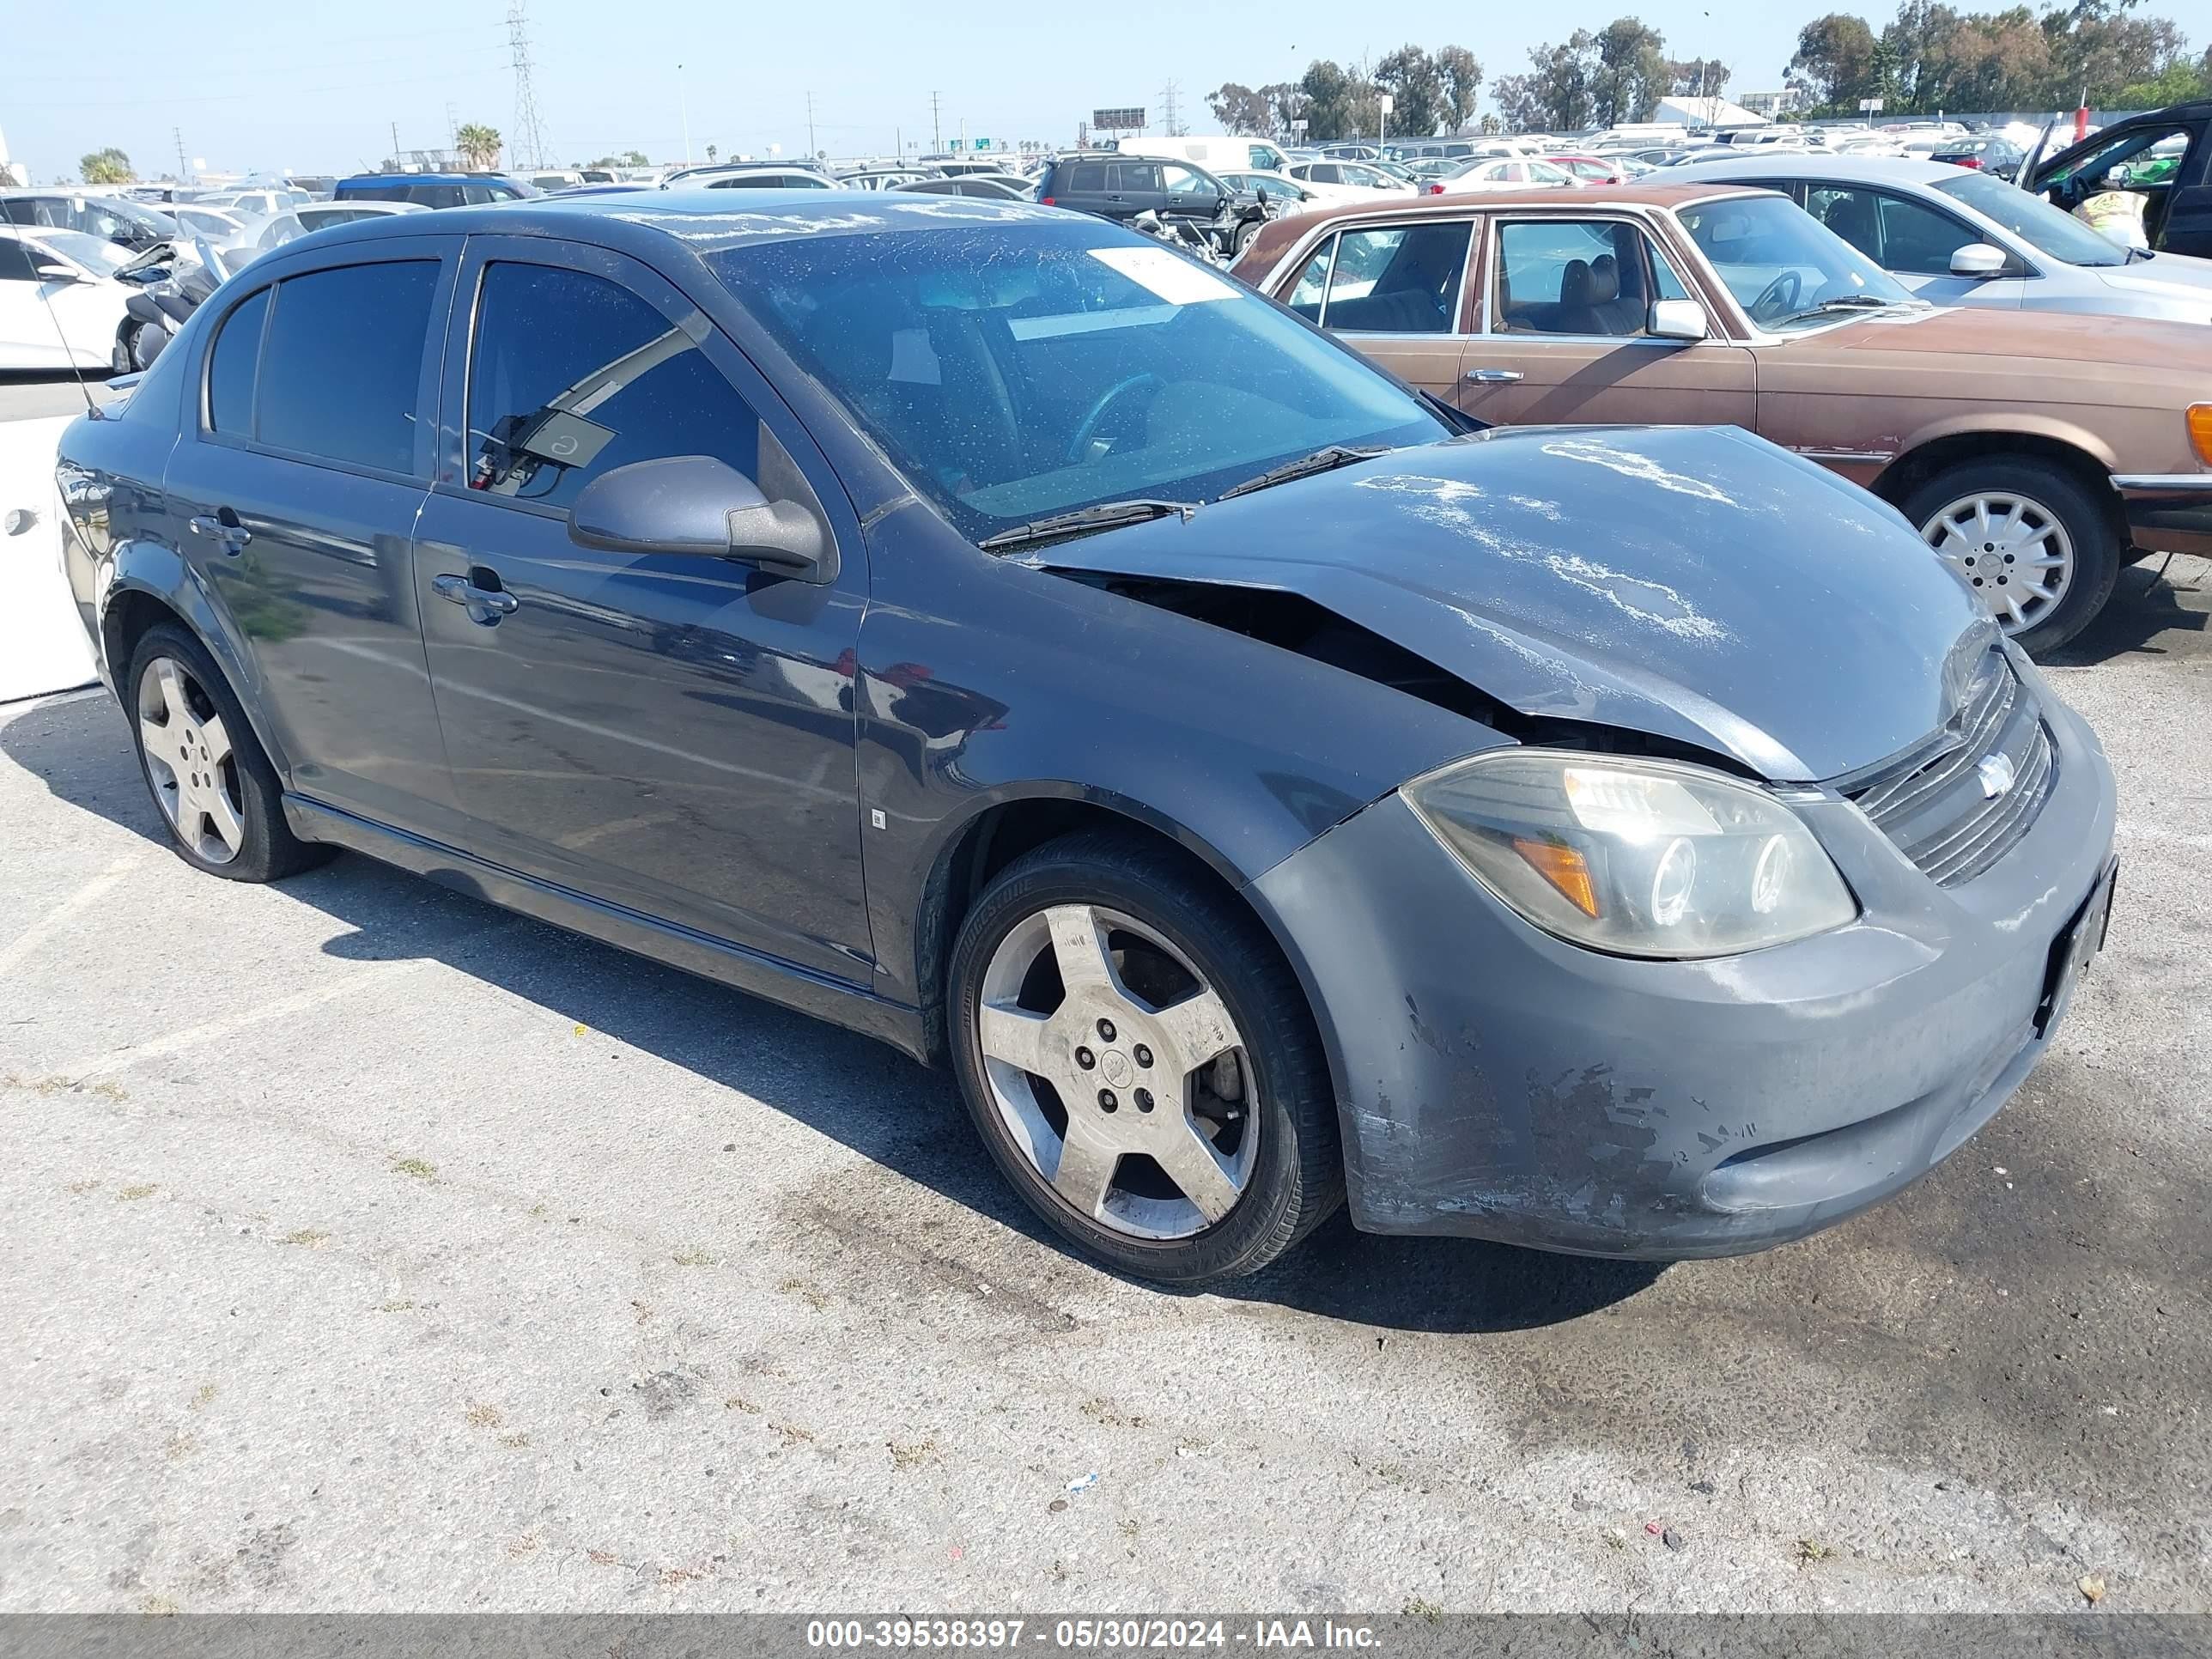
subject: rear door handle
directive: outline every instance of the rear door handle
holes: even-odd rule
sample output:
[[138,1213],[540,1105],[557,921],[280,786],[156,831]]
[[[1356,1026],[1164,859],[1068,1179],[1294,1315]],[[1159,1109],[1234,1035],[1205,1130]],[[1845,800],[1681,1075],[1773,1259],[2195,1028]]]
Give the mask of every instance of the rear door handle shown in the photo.
[[234,556],[239,555],[252,538],[252,532],[244,526],[233,509],[222,507],[214,515],[194,515],[188,521],[190,528],[196,533],[215,539],[226,553]]
[[432,586],[434,592],[450,602],[466,606],[472,621],[490,624],[500,617],[511,614],[519,608],[519,599],[505,590],[480,586],[461,574],[446,574],[434,577]]
[[1500,368],[1476,368],[1466,371],[1462,378],[1468,382],[1480,384],[1506,384],[1518,382],[1524,378],[1522,372]]

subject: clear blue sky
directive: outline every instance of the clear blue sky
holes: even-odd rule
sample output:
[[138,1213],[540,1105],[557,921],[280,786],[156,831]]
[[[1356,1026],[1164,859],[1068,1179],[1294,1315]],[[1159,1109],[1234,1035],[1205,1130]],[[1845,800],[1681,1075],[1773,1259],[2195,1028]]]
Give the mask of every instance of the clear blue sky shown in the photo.
[[[549,147],[563,161],[636,147],[658,161],[683,159],[686,106],[692,151],[802,152],[807,142],[806,91],[812,89],[817,143],[836,155],[890,152],[896,133],[928,138],[933,88],[939,93],[944,134],[1067,143],[1094,105],[1146,105],[1158,121],[1168,76],[1178,78],[1188,130],[1215,131],[1202,95],[1222,82],[1293,79],[1310,58],[1377,57],[1404,43],[1466,45],[1484,64],[1486,82],[1524,69],[1529,46],[1610,21],[1628,6],[1587,0],[1557,8],[1416,0],[1371,9],[1331,0],[1263,0],[1232,7],[1191,0],[1121,0],[1110,6],[963,7],[891,0],[741,5],[697,0],[527,0],[538,100]],[[102,145],[121,146],[143,175],[176,167],[178,128],[187,155],[226,170],[353,171],[388,154],[394,120],[404,148],[443,145],[449,116],[511,131],[514,103],[503,0],[397,0],[342,9],[290,0],[204,0],[191,7],[114,2],[37,8],[39,29],[10,40],[0,77],[0,125],[12,155],[44,183]],[[1733,91],[1778,87],[1798,27],[1827,5],[1734,0],[1659,0],[1632,9],[1663,33],[1673,56],[1713,55],[1731,64]]]

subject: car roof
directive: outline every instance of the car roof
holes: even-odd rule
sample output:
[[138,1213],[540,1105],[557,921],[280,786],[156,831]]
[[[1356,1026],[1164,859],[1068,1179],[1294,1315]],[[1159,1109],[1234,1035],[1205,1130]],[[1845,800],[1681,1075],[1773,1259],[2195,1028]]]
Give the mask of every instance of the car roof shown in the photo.
[[415,184],[437,185],[494,181],[514,182],[514,175],[503,173],[444,172],[424,172],[421,173],[370,173],[354,175],[337,180],[337,185],[369,183],[410,185]]
[[1772,179],[1839,179],[1871,184],[1930,184],[1958,179],[1963,170],[1947,163],[1903,157],[1854,156],[1848,154],[1779,153],[1751,151],[1741,157],[1686,163],[1666,169],[1670,177],[1691,181],[1740,182],[1749,173]]
[[1334,204],[1273,220],[1262,230],[1254,248],[1275,251],[1268,258],[1278,258],[1316,228],[1377,218],[1444,216],[1471,209],[1570,211],[1603,207],[1675,208],[1721,197],[1760,193],[1753,186],[1723,183],[1661,185],[1639,184],[1546,191],[1470,191],[1425,195],[1391,194],[1375,203]]
[[659,251],[673,240],[696,252],[823,235],[1066,221],[1105,225],[1089,216],[1018,201],[811,188],[752,190],[739,193],[680,185],[672,189],[593,197],[568,195],[441,210],[427,222],[416,216],[385,216],[313,232],[313,247],[329,248],[394,237],[475,234],[571,237],[620,249]]

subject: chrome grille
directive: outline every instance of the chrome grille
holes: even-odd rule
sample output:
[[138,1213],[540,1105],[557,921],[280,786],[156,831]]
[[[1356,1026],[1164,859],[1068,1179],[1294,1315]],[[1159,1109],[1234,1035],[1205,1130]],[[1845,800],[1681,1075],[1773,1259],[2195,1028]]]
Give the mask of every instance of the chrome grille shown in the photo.
[[[1913,751],[1845,786],[1841,793],[1861,806],[1907,858],[1941,885],[1969,880],[1990,869],[2027,831],[2047,799],[2056,779],[2056,754],[2039,711],[2002,651],[1990,652],[1957,712],[1942,731]],[[2012,767],[2012,784],[1992,798],[1985,789],[1982,763],[1999,756]]]

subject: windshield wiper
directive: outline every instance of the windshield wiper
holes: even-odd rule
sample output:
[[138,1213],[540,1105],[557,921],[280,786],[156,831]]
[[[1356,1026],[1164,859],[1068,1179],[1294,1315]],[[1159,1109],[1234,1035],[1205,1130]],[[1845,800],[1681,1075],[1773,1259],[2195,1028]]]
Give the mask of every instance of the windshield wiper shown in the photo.
[[993,535],[976,544],[980,550],[993,550],[1061,537],[1112,528],[1177,514],[1188,520],[1202,504],[1146,498],[1136,498],[1101,503],[1052,515]]
[[1885,308],[1917,303],[1911,300],[1887,300],[1873,295],[1844,295],[1822,300],[1812,307],[1792,314],[1796,316],[1812,315],[1842,310]]
[[1284,464],[1223,490],[1216,499],[1224,501],[1287,482],[1333,470],[1389,453],[1389,446],[1360,447],[1332,445]]

